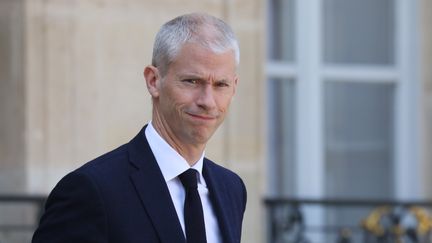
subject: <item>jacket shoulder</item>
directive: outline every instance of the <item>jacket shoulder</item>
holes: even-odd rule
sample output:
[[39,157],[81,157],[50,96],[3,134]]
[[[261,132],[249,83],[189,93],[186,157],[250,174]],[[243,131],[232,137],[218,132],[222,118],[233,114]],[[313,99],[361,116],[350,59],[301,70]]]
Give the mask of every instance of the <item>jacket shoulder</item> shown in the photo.
[[240,176],[236,173],[229,169],[217,164],[209,159],[205,158],[205,165],[211,173],[217,176],[219,183],[222,183],[228,189],[227,191],[233,194],[232,196],[237,198],[238,202],[242,202],[243,213],[246,207],[247,195],[247,190],[245,184]]

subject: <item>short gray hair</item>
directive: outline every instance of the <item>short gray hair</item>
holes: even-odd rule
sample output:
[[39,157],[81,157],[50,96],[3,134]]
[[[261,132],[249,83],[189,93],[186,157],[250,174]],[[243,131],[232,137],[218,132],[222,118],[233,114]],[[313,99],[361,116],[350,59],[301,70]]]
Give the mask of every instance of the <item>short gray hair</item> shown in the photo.
[[222,53],[231,49],[234,52],[236,64],[239,65],[240,54],[238,42],[231,27],[222,20],[207,14],[201,13],[193,13],[180,16],[173,19],[164,24],[159,31],[156,36],[153,50],[152,65],[158,68],[163,77],[166,73],[169,66],[174,60],[181,48],[186,43],[195,43],[207,48],[216,53]]

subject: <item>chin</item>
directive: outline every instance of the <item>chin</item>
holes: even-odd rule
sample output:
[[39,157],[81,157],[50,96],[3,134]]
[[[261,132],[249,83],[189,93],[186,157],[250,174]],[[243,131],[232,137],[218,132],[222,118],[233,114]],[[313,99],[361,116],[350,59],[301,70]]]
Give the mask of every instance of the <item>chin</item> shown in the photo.
[[195,144],[206,144],[211,137],[213,133],[205,132],[195,132],[192,134],[192,138]]

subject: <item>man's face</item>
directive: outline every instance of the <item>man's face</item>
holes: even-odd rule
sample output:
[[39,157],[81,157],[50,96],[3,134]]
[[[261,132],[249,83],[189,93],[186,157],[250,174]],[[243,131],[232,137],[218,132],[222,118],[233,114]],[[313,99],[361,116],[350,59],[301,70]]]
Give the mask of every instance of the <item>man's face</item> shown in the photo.
[[230,50],[221,54],[217,54],[198,45],[188,43],[183,46],[174,61],[171,63],[165,76],[156,81],[155,92],[151,92],[154,104],[154,122],[159,121],[166,135],[170,136],[170,140],[183,144],[196,145],[204,145],[223,121],[236,88],[237,83],[236,68],[234,53]]

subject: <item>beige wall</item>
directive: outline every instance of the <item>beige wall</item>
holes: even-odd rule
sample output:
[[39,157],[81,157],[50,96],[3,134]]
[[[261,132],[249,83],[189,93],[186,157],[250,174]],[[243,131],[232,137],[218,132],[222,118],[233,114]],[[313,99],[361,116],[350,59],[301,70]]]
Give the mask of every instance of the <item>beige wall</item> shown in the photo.
[[[254,243],[264,242],[264,226],[262,200],[265,183],[265,84],[263,75],[265,26],[264,10],[265,0],[46,0],[0,0],[0,193],[13,192],[47,193],[64,174],[97,156],[129,140],[150,118],[150,101],[141,74],[144,66],[150,62],[151,48],[155,34],[161,24],[177,15],[194,11],[204,11],[222,18],[232,25],[240,41],[241,50],[240,83],[229,117],[210,142],[207,152],[207,156],[236,171],[243,177],[248,188],[248,206],[245,221],[243,242]],[[419,0],[421,84],[421,129],[423,194],[427,197],[432,197],[432,148],[432,35],[432,2],[428,0]]]
[[432,198],[432,175],[431,176],[432,170],[432,65],[432,31],[431,27],[432,19],[432,1],[426,0],[421,0],[419,5],[420,35],[420,59],[421,67],[420,65],[421,74],[420,72],[421,84],[420,88],[421,90],[421,118],[422,128],[421,126],[422,161],[423,165],[422,170],[424,180],[423,183],[423,192],[426,198]]
[[0,106],[0,192],[4,193],[11,192],[23,192],[25,188],[25,162],[26,154],[24,153],[25,145],[25,91],[24,86],[25,82],[23,69],[24,57],[23,43],[24,39],[23,10],[23,1],[1,0],[0,5]]
[[[161,24],[177,15],[195,11],[202,11],[221,17],[232,25],[239,38],[241,49],[240,84],[228,118],[225,123],[214,136],[207,149],[207,156],[236,171],[243,177],[248,189],[248,206],[245,221],[243,242],[263,242],[264,225],[261,199],[263,184],[264,138],[263,129],[263,36],[263,9],[264,1],[260,0],[176,0],[154,0],[150,1],[134,0],[21,0],[0,0],[2,24],[0,31],[11,37],[0,44],[1,55],[8,58],[1,60],[1,102],[0,106],[2,114],[7,114],[7,119],[1,119],[1,158],[2,180],[12,184],[18,183],[24,191],[31,193],[48,193],[59,179],[68,172],[99,155],[130,140],[150,118],[151,111],[150,100],[142,76],[143,67],[150,63],[153,39]],[[18,176],[3,172],[9,167],[18,172]],[[8,188],[0,182],[0,193]]]
[[[0,194],[5,194],[22,193],[26,191],[26,158],[25,149],[26,145],[25,136],[25,74],[23,70],[25,53],[24,46],[25,31],[23,21],[23,11],[24,1],[18,0],[0,0]],[[12,223],[17,224],[28,224],[32,223],[32,208],[25,205],[18,205],[4,203],[0,205],[0,225],[4,225]],[[29,242],[29,235],[25,232],[19,231],[14,234],[0,234],[0,242]]]

